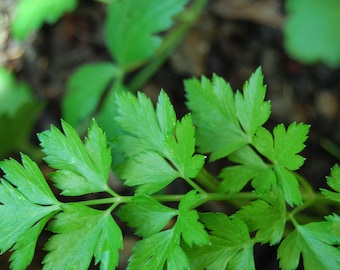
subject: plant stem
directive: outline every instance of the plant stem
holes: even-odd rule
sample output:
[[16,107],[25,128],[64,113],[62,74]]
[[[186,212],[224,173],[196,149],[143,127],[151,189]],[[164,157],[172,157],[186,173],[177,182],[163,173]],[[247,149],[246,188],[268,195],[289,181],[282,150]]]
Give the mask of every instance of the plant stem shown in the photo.
[[204,194],[207,192],[204,190],[199,186],[191,179],[186,177],[182,178],[193,188],[199,192],[199,193]]
[[131,201],[134,196],[118,196],[118,197],[98,199],[83,201],[77,202],[84,205],[97,205],[112,204],[116,204],[127,203]]
[[199,173],[196,178],[196,181],[203,186],[209,190],[213,192],[215,192],[217,189],[220,183],[213,175],[211,175],[204,167]]
[[166,37],[162,45],[151,60],[150,60],[149,64],[144,67],[131,81],[128,86],[131,92],[135,92],[139,90],[139,89],[160,67],[173,51],[177,46],[183,38],[188,30],[192,26],[199,16],[206,5],[208,1],[206,0],[196,0],[189,9],[183,12],[179,17],[183,21],[171,31]]

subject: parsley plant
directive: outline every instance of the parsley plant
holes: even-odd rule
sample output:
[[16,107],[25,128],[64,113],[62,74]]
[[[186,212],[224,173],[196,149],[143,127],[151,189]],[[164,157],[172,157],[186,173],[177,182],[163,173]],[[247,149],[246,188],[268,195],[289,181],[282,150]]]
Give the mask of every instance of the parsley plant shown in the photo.
[[[140,239],[134,246],[127,269],[255,269],[254,248],[255,244],[267,244],[278,247],[277,254],[281,270],[296,269],[301,259],[305,269],[337,269],[340,265],[340,216],[333,212],[324,219],[307,217],[303,210],[317,204],[326,206],[340,201],[340,167],[335,165],[326,181],[333,191],[324,189],[320,193],[314,192],[308,182],[295,172],[304,164],[304,158],[300,155],[307,137],[309,125],[293,123],[287,127],[279,123],[271,132],[263,126],[270,116],[270,103],[265,100],[266,88],[263,84],[262,70],[258,68],[244,85],[243,90],[234,92],[228,83],[215,74],[211,80],[207,78],[185,80],[185,86],[190,112],[179,120],[166,93],[161,91],[155,108],[147,97],[141,93],[136,96],[129,92],[117,91],[114,96],[115,117],[110,121],[116,135],[108,139],[94,119],[83,142],[73,127],[63,120],[61,130],[54,126],[38,135],[46,163],[54,170],[49,176],[60,192],[60,198],[55,196],[36,163],[22,153],[20,163],[13,159],[1,161],[0,166],[4,173],[0,186],[0,253],[11,250],[11,269],[25,269],[31,262],[39,235],[46,228],[53,233],[44,248],[48,252],[43,261],[44,269],[88,269],[92,259],[103,269],[114,269],[118,264],[119,251],[123,244],[123,235],[119,225],[123,221],[133,228]],[[200,205],[216,200],[231,204],[238,209],[229,216],[223,213],[201,211]],[[118,194],[108,182],[110,169],[120,178],[125,186],[133,188],[134,193],[131,197]],[[205,162],[226,161],[226,167],[215,177],[204,168]],[[167,194],[167,189],[176,179],[187,184],[187,192],[183,194]],[[105,198],[92,200],[80,199],[83,194],[106,193]],[[170,205],[166,202],[178,202],[177,206]]]

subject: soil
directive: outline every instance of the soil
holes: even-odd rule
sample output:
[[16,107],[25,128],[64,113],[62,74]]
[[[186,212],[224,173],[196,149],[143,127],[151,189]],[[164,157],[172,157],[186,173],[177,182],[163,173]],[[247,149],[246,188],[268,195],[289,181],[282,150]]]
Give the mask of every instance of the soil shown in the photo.
[[[330,169],[338,160],[322,147],[321,142],[327,139],[340,146],[340,69],[330,68],[321,63],[307,66],[289,57],[285,51],[282,28],[285,18],[282,0],[212,0],[200,18],[170,58],[145,86],[140,90],[145,92],[154,100],[162,87],[169,95],[180,117],[187,112],[184,106],[183,78],[204,75],[208,77],[215,73],[225,78],[236,89],[242,89],[243,83],[256,68],[261,66],[268,87],[267,96],[272,105],[272,116],[266,126],[271,129],[278,123],[304,122],[311,125],[309,138],[302,156],[306,157],[305,165],[298,171],[317,189],[325,186],[325,179]],[[80,5],[74,13],[66,15],[53,26],[45,25],[40,32],[32,36],[23,44],[12,41],[6,50],[1,51],[6,66],[16,72],[19,78],[31,84],[37,97],[48,104],[36,125],[32,137],[36,133],[48,128],[51,123],[58,125],[61,117],[60,102],[66,91],[66,81],[76,68],[85,63],[110,60],[103,37],[103,26],[105,15],[105,5],[92,1],[80,1]],[[276,258],[276,251],[265,247],[256,247],[257,269],[278,269]],[[37,248],[38,256],[29,269],[41,269],[41,255],[39,252],[48,236],[43,236]],[[6,269],[7,257],[1,256],[0,261],[0,269]],[[132,235],[127,237],[126,245],[131,246],[136,238]],[[120,268],[125,269],[126,259],[123,259]],[[129,255],[122,253],[125,258]]]

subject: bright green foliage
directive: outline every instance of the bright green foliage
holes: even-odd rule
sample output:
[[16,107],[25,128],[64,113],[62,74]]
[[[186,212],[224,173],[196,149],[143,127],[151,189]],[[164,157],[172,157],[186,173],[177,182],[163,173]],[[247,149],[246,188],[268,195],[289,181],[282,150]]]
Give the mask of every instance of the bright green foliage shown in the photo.
[[258,194],[262,194],[270,190],[271,187],[276,184],[276,179],[275,174],[270,166],[265,163],[255,152],[250,146],[245,146],[229,155],[228,158],[232,161],[239,164],[234,166],[229,166],[223,169],[219,175],[220,178],[223,179],[219,187],[219,191],[223,192],[227,192],[232,194],[240,191],[248,182],[248,181],[252,180],[252,185],[255,189]]
[[279,188],[276,188],[272,191],[267,193],[260,196],[260,199],[253,202],[249,205],[245,206],[239,210],[236,214],[236,216],[243,220],[248,226],[250,232],[257,231],[255,239],[263,244],[268,242],[272,245],[277,243],[281,240],[283,233],[286,221],[286,207],[282,192]]
[[165,231],[162,231],[140,241],[136,243],[133,250],[133,254],[129,261],[129,265],[127,269],[132,270],[164,269],[165,264],[169,270],[188,269],[189,265],[188,260],[183,250],[179,245],[179,240],[180,234],[174,227]]
[[21,149],[27,142],[29,136],[38,114],[41,110],[41,105],[37,102],[33,96],[31,88],[27,84],[18,82],[15,79],[14,75],[9,71],[2,67],[0,67],[0,139],[1,143],[0,152],[0,157],[4,157],[11,151],[16,151]]
[[278,251],[278,257],[280,260],[280,266],[282,270],[296,269],[299,263],[300,258],[300,254],[302,254],[304,269],[308,270],[311,269],[322,269],[327,270],[334,269],[338,269],[340,264],[340,251],[337,247],[340,243],[340,237],[331,233],[331,224],[328,222],[315,222],[303,226],[299,225],[296,228],[280,245]]
[[235,216],[230,219],[229,217],[221,213],[206,213],[204,214],[200,214],[200,219],[204,224],[206,228],[210,231],[210,244],[201,247],[195,246],[191,248],[185,248],[185,251],[188,256],[190,263],[190,269],[196,270],[201,269],[215,270],[222,269],[230,269],[234,270],[239,269],[255,269],[253,254],[253,248],[254,242],[251,240],[247,226],[243,221]]
[[93,115],[103,93],[118,72],[116,67],[110,63],[98,63],[94,64],[89,64],[81,66],[73,75],[69,81],[67,87],[69,91],[67,93],[62,104],[64,117],[70,124],[74,126],[89,118]]
[[[178,211],[163,206],[146,196],[137,195],[137,198],[142,198],[142,201],[137,199],[137,211],[131,209],[136,205],[136,203],[128,204],[120,209],[120,216],[132,226],[138,226],[138,230],[139,234],[143,234],[144,238],[135,245],[128,269],[162,269],[166,263],[168,269],[188,269],[189,265],[188,260],[180,244],[181,237],[185,243],[190,246],[194,245],[198,246],[207,245],[209,241],[208,235],[203,226],[198,220],[198,211],[190,209],[200,200],[200,196],[194,190],[185,195],[180,202]],[[148,205],[157,211],[153,219],[147,222],[154,224],[149,224],[149,230],[144,226],[140,220],[143,217],[151,217],[151,214],[147,207]],[[159,232],[167,223],[174,214],[177,215],[177,220],[173,227],[164,231]],[[146,207],[142,207],[143,199],[147,203]],[[136,213],[139,209],[140,213]],[[157,219],[159,216],[160,220]]]
[[[187,80],[185,84],[188,101],[188,107],[193,111],[192,116],[197,129],[197,142],[200,152],[211,153],[211,160],[225,157],[238,164],[223,169],[219,176],[223,179],[218,191],[234,193],[238,192],[251,180],[253,186],[258,194],[262,194],[270,190],[272,186],[278,185],[282,187],[285,199],[290,205],[301,204],[302,200],[298,185],[297,179],[291,171],[297,170],[303,164],[304,158],[297,154],[303,149],[309,128],[307,125],[293,123],[286,129],[282,124],[275,127],[272,134],[262,126],[268,118],[270,113],[270,102],[264,101],[265,91],[261,69],[259,67],[243,88],[243,94],[239,92],[233,93],[231,87],[221,78],[214,75],[211,81],[203,77],[201,82],[196,79]],[[253,148],[269,160],[273,164],[266,164]]]
[[237,91],[235,95],[235,103],[237,112],[237,116],[242,127],[246,134],[250,137],[252,137],[260,126],[261,126],[269,119],[271,107],[269,101],[264,101],[265,96],[266,92],[266,88],[263,84],[263,77],[261,68],[258,68],[250,77],[249,81],[246,82],[243,87],[243,95],[241,92]]
[[327,177],[326,176],[328,186],[332,188],[335,192],[330,191],[325,189],[321,189],[322,194],[326,196],[328,198],[335,201],[340,201],[340,169],[339,165],[335,165],[331,170],[331,176]]
[[273,133],[273,139],[270,133],[266,129],[262,128],[258,131],[254,140],[254,145],[257,150],[275,164],[278,164],[283,167],[289,170],[296,170],[300,168],[304,162],[304,158],[297,154],[305,148],[304,142],[306,141],[309,129],[309,125],[292,123],[286,130],[283,124],[278,125],[274,128]]
[[243,96],[241,92],[233,93],[230,85],[225,82],[221,77],[214,75],[211,81],[202,76],[201,82],[196,79],[185,80],[185,87],[187,94],[188,106],[192,112],[193,120],[197,128],[197,142],[199,149],[202,153],[211,153],[211,160],[215,160],[226,156],[250,142],[254,134],[259,127],[266,122],[270,114],[270,104],[264,100],[265,92],[265,86],[263,86],[262,68],[258,68],[243,88]]
[[274,165],[274,172],[275,172],[278,184],[282,187],[286,201],[291,205],[296,204],[301,204],[302,201],[300,192],[298,186],[298,182],[295,176],[290,170],[297,170],[304,163],[304,158],[297,154],[305,147],[304,143],[307,138],[309,127],[309,125],[292,123],[286,130],[282,124],[275,127],[273,131],[273,137],[269,131],[264,128],[260,128],[257,132],[253,142],[255,149],[271,161]]
[[112,218],[110,212],[97,210],[78,204],[69,204],[63,206],[63,212],[58,213],[53,221],[48,228],[55,233],[46,244],[45,249],[50,252],[44,257],[44,269],[88,269],[93,256],[95,257],[95,262],[100,263],[101,269],[114,269],[118,262],[118,249],[122,247],[122,235],[120,229]]
[[286,49],[291,56],[303,62],[311,64],[320,61],[324,62],[332,66],[338,66],[340,63],[340,32],[338,26],[340,22],[339,11],[340,13],[340,2],[337,0],[288,0],[286,3],[286,9],[289,14],[284,26],[285,42]]
[[336,214],[332,214],[334,215],[327,216],[325,217],[328,222],[330,222],[331,226],[330,227],[331,234],[332,232],[336,237],[340,237],[340,216]]
[[102,130],[98,126],[93,120],[88,132],[88,136],[83,144],[75,130],[66,122],[62,121],[62,126],[64,134],[57,128],[52,125],[51,130],[42,133],[38,135],[43,151],[46,155],[45,160],[51,167],[58,170],[50,175],[57,187],[62,190],[62,195],[76,196],[96,192],[105,191],[109,190],[107,182],[111,164],[111,156],[110,151],[107,146],[106,137]]
[[117,116],[115,120],[124,133],[123,135],[117,137],[111,144],[114,152],[119,152],[123,154],[124,161],[116,166],[115,170],[128,186],[139,186],[137,192],[150,194],[158,191],[170,183],[177,178],[182,178],[186,180],[189,178],[194,178],[202,167],[204,162],[204,157],[200,155],[194,155],[195,147],[194,127],[189,115],[185,116],[181,121],[176,121],[176,116],[173,108],[167,95],[162,91],[159,96],[156,113],[151,102],[144,94],[139,93],[137,98],[133,95],[129,93],[118,93],[116,98]]
[[169,222],[171,218],[177,215],[177,210],[167,207],[159,203],[158,201],[147,195],[140,194],[133,197],[131,202],[128,203],[121,207],[117,213],[122,220],[128,222],[129,227],[135,227],[137,235],[145,237],[155,234],[162,230]]
[[42,174],[35,163],[25,155],[22,155],[23,166],[13,159],[0,162],[0,168],[4,171],[4,179],[1,179],[0,190],[0,247],[0,252],[2,253],[13,247],[14,252],[11,258],[11,265],[13,269],[25,269],[32,260],[38,236],[51,216],[60,210],[58,202],[49,188]]
[[209,243],[209,239],[207,234],[204,229],[204,226],[198,221],[199,217],[197,211],[191,209],[197,206],[197,203],[201,200],[200,195],[196,194],[194,191],[190,191],[179,203],[179,212],[177,221],[176,226],[178,226],[183,238],[185,243],[191,247],[194,244],[200,246],[204,245]]
[[[62,120],[62,130],[55,127],[38,135],[47,165],[56,170],[50,174],[50,178],[61,191],[61,195],[78,196],[105,191],[109,197],[88,199],[92,195],[76,198],[84,201],[60,203],[54,196],[37,165],[29,158],[22,154],[22,164],[12,159],[0,162],[4,175],[0,183],[0,252],[13,251],[11,258],[11,268],[16,270],[25,269],[32,259],[38,237],[46,225],[53,234],[45,246],[47,253],[43,261],[44,269],[88,269],[92,260],[103,269],[114,269],[118,263],[118,251],[122,246],[122,233],[111,213],[115,214],[135,230],[135,234],[142,237],[133,248],[128,267],[133,270],[166,269],[172,270],[185,269],[211,270],[230,269],[255,269],[253,249],[255,244],[279,245],[278,253],[281,269],[286,270],[297,269],[302,254],[304,269],[338,269],[340,264],[340,218],[338,214],[328,215],[325,221],[301,225],[297,222],[308,220],[308,216],[300,216],[301,211],[317,202],[318,209],[327,209],[329,199],[339,201],[340,184],[340,167],[335,165],[326,181],[334,191],[321,190],[327,198],[316,195],[306,181],[293,172],[303,165],[304,159],[299,153],[303,150],[309,127],[303,124],[279,125],[274,128],[272,133],[262,126],[269,117],[270,104],[264,100],[265,92],[261,71],[259,68],[244,86],[243,92],[234,93],[226,82],[215,74],[213,79],[191,80],[186,82],[188,103],[197,127],[198,150],[211,155],[211,160],[224,158],[233,163],[219,173],[220,181],[203,168],[205,157],[196,153],[196,132],[190,113],[178,121],[168,96],[161,90],[155,109],[150,99],[140,92],[137,96],[123,90],[123,84],[116,84],[116,91],[110,92],[105,107],[115,117],[105,119],[106,127],[110,127],[110,149],[107,143],[106,135],[93,119],[83,143],[73,127]],[[221,213],[198,213],[197,208],[210,200],[230,201],[237,208],[230,217]],[[108,180],[111,167],[125,186],[137,187],[134,196],[121,196],[109,187]],[[178,178],[189,184],[192,189],[185,194],[166,195],[166,187]],[[89,66],[78,73],[80,77],[85,76],[90,69],[101,67],[103,74],[98,74],[109,83],[111,71],[116,72],[114,66],[102,64],[95,66]],[[90,205],[108,205],[106,210],[93,209]],[[95,99],[99,97],[103,84],[96,89]],[[286,224],[290,220],[296,228],[292,231]],[[166,202],[178,202],[178,206],[169,206]],[[245,187],[253,192],[240,192]],[[298,179],[304,185],[300,191]],[[284,233],[287,237],[282,241]]]
[[117,0],[112,2],[109,7],[105,29],[106,38],[107,44],[112,56],[121,66],[132,65],[143,61],[150,57],[160,45],[162,40],[158,33],[168,30],[172,24],[172,17],[181,11],[189,0],[167,0],[163,1],[153,0]]
[[15,38],[22,40],[26,38],[32,31],[36,31],[41,27],[44,22],[51,23],[55,23],[64,13],[72,11],[76,8],[78,1],[76,0],[51,0],[47,1],[33,0],[20,0],[17,5],[14,16],[14,19],[12,25],[12,31]]

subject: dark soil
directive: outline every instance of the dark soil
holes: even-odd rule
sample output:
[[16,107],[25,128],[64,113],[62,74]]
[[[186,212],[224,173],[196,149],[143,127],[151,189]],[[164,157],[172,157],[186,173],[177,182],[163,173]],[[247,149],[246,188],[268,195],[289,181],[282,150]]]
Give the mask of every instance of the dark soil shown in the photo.
[[[340,70],[330,68],[322,64],[307,66],[292,59],[286,54],[283,44],[282,24],[285,18],[281,0],[245,0],[241,1],[229,0],[213,0],[209,5],[195,25],[172,56],[141,90],[145,92],[154,100],[157,96],[160,88],[164,88],[170,96],[179,116],[187,112],[184,105],[183,79],[193,76],[211,76],[214,72],[229,81],[234,89],[241,89],[244,82],[258,66],[262,66],[267,88],[267,97],[272,103],[272,116],[266,127],[271,129],[278,123],[302,122],[311,124],[309,138],[303,154],[306,158],[305,165],[299,171],[317,189],[325,186],[325,178],[329,173],[330,168],[338,161],[321,146],[321,140],[328,139],[340,146]],[[15,58],[8,57],[5,65],[17,73],[19,77],[31,84],[38,98],[46,102],[47,106],[40,118],[32,135],[33,141],[36,133],[48,128],[51,123],[58,125],[61,117],[60,110],[60,102],[66,90],[65,83],[76,67],[89,62],[110,60],[103,37],[103,23],[105,15],[105,6],[93,1],[80,1],[80,5],[76,12],[65,16],[53,26],[44,26],[40,32],[32,37],[22,46],[15,43],[11,46],[19,46],[23,54]],[[258,269],[278,269],[276,258],[276,249],[258,246],[255,251]],[[37,259],[31,264],[30,269],[41,269],[41,256],[40,251],[48,236],[43,236],[37,250]],[[0,269],[9,267],[5,264],[7,257],[1,256]],[[136,238],[128,235],[126,245],[132,245]],[[124,262],[120,269],[124,269]]]

